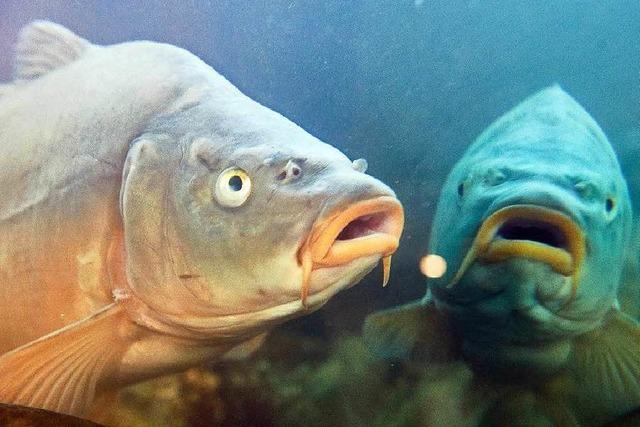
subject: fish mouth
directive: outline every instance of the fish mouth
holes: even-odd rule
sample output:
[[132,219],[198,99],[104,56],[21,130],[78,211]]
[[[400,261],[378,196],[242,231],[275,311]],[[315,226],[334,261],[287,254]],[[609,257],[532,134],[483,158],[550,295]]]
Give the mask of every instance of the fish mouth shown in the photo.
[[300,249],[298,255],[299,262],[303,269],[303,280],[301,288],[301,301],[306,307],[306,301],[309,291],[311,273],[314,269],[340,266],[360,258],[376,255],[381,255],[383,262],[383,286],[387,283],[389,279],[391,256],[399,246],[399,241],[404,225],[404,215],[402,206],[396,198],[389,196],[383,196],[365,200],[349,205],[346,209],[342,209],[318,220],[314,226],[307,240]]
[[527,258],[545,263],[558,273],[572,278],[572,295],[576,294],[580,270],[585,252],[585,239],[582,230],[568,215],[553,209],[532,205],[513,205],[501,209],[490,215],[481,225],[473,243],[452,281],[447,287],[451,288],[457,283],[472,263],[476,260],[488,263],[497,263],[513,257]]

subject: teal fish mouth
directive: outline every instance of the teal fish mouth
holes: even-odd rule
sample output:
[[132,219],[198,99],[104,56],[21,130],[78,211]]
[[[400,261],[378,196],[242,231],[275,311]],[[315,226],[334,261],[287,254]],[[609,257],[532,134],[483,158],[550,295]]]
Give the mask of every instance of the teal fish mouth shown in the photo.
[[497,263],[513,257],[526,258],[544,263],[560,274],[572,277],[572,296],[576,293],[586,246],[584,234],[579,226],[568,215],[553,209],[532,205],[513,205],[501,209],[490,215],[481,225],[471,246],[454,277],[447,287],[452,289],[474,262]]

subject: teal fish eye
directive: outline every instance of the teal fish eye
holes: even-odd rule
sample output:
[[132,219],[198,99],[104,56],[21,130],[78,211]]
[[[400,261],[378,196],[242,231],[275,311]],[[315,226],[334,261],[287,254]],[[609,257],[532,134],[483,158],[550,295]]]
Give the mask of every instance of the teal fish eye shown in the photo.
[[243,182],[241,177],[237,175],[233,175],[233,176],[229,178],[228,184],[230,189],[236,192],[241,190],[243,186]]
[[464,194],[464,183],[460,182],[457,188],[457,192],[460,197],[462,197]]
[[613,210],[615,206],[615,202],[613,198],[610,197],[606,199],[605,206],[607,212],[609,213]]

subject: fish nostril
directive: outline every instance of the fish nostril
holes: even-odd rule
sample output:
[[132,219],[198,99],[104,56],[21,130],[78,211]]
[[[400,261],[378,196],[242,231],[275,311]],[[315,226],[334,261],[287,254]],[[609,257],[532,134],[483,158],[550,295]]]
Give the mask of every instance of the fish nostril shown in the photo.
[[277,181],[288,182],[297,179],[302,175],[302,170],[300,166],[295,162],[293,160],[289,160],[282,170],[278,174],[276,177]]

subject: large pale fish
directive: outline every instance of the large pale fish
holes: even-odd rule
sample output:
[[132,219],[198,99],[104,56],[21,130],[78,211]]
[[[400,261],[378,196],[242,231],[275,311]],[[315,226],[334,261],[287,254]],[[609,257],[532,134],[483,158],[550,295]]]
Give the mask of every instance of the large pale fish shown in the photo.
[[503,384],[532,386],[547,401],[561,402],[575,419],[590,425],[604,422],[640,406],[640,328],[634,320],[618,310],[617,295],[632,216],[627,188],[615,155],[604,133],[587,112],[557,85],[532,95],[485,130],[455,165],[443,188],[431,232],[430,252],[444,258],[449,268],[442,277],[428,279],[428,293],[422,301],[373,315],[366,321],[365,336],[376,352],[384,356],[420,355],[430,361],[443,361],[461,358],[481,377]]
[[55,23],[36,22],[23,29],[17,47],[15,81],[2,87],[0,102],[0,353],[0,401],[32,406],[87,417],[94,398],[118,387],[225,355],[233,358],[256,347],[265,332],[285,320],[317,309],[333,295],[357,282],[383,258],[385,278],[403,226],[402,207],[389,187],[364,173],[364,161],[352,162],[338,150],[322,142],[282,116],[248,98],[193,54],[174,46],[144,41],[97,47]]

